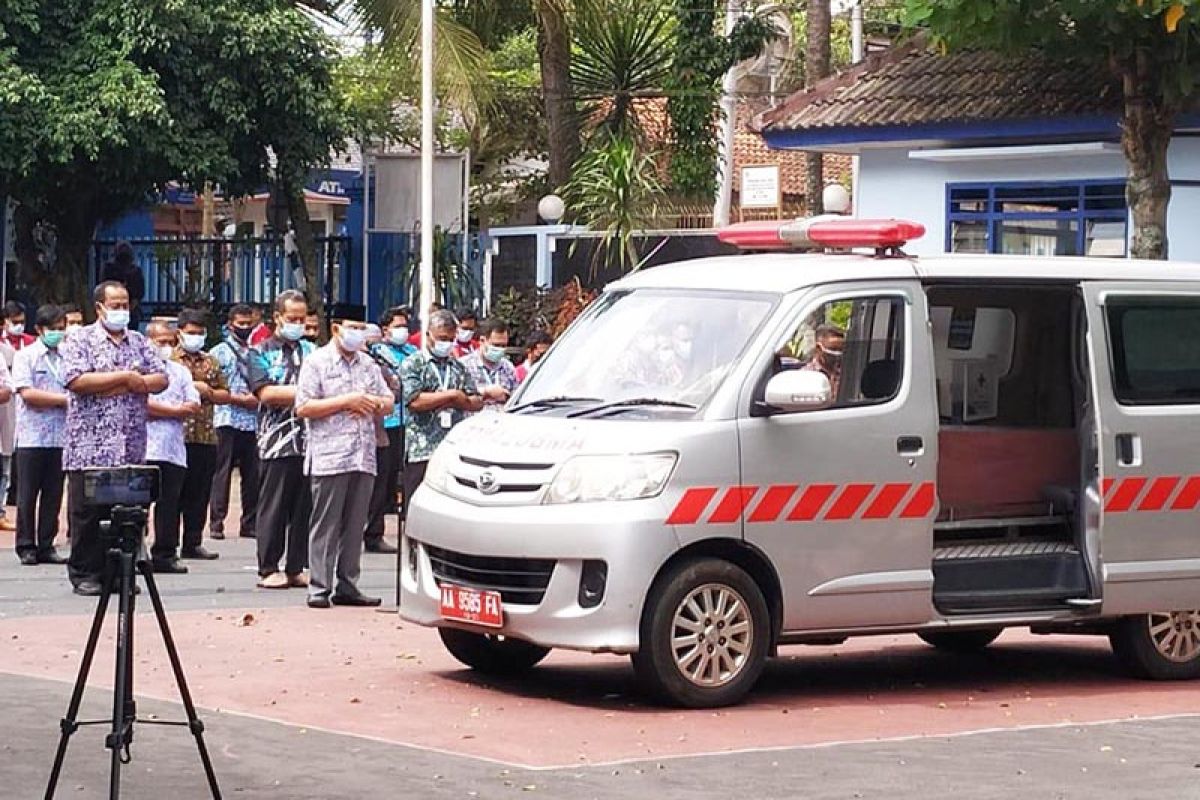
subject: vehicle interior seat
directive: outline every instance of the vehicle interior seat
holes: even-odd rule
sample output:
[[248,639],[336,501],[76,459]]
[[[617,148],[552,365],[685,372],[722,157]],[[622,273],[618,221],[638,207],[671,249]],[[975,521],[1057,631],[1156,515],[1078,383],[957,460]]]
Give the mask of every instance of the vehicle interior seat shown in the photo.
[[881,359],[869,362],[863,372],[860,383],[861,393],[864,399],[873,400],[880,400],[892,397],[898,390],[902,376],[902,372],[898,361],[893,359]]

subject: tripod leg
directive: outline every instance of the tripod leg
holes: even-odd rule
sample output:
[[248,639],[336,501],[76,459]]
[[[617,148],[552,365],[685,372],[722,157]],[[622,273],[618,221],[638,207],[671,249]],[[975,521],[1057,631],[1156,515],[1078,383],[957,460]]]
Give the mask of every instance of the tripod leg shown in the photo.
[[80,667],[66,714],[60,723],[61,733],[59,742],[45,794],[46,800],[53,800],[70,737],[78,729],[77,718],[83,696],[109,603],[112,574],[104,580],[102,596],[98,600],[96,611],[83,653]]
[[134,560],[133,554],[122,551],[119,555],[120,569],[119,578],[118,630],[113,708],[113,728],[106,740],[106,745],[112,752],[110,771],[110,800],[118,800],[120,789],[120,773],[123,755],[127,750],[131,735],[132,718],[127,717],[128,699],[132,691],[131,672],[133,655],[131,651],[133,622]]
[[198,716],[188,687],[180,659],[172,636],[150,564],[139,560],[138,567],[144,578],[150,598],[186,714],[189,729],[195,738],[199,754],[213,800],[220,800],[221,795],[210,757],[203,736],[204,725]]

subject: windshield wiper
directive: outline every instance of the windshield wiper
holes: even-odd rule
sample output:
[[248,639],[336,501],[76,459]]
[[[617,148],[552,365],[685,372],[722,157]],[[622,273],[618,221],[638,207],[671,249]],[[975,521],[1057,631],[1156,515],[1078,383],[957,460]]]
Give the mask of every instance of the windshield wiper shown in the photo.
[[534,408],[548,408],[564,404],[584,402],[598,402],[601,398],[568,396],[563,395],[544,398],[521,404],[508,410],[511,414],[525,409]]
[[697,406],[684,402],[659,398],[648,397],[644,398],[634,398],[604,403],[567,414],[566,417],[579,417],[617,408],[641,406],[661,406],[681,408],[695,410]]

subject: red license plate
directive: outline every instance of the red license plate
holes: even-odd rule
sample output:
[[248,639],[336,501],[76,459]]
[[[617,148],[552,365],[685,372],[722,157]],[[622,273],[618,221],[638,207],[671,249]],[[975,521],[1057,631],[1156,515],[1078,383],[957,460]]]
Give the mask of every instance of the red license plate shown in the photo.
[[440,612],[444,619],[466,622],[487,627],[502,627],[503,623],[502,601],[500,591],[482,590],[448,584],[440,584]]

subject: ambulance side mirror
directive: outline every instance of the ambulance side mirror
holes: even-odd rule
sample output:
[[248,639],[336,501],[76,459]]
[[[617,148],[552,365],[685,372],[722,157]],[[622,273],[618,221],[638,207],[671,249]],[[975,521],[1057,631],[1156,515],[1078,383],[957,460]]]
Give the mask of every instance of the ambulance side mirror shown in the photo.
[[827,376],[819,370],[785,370],[773,376],[767,383],[764,393],[764,405],[778,412],[793,412],[823,409],[829,407],[833,401],[831,384]]

